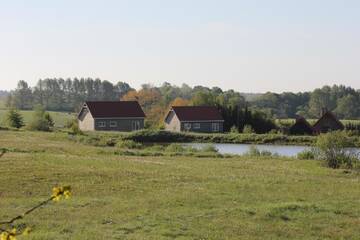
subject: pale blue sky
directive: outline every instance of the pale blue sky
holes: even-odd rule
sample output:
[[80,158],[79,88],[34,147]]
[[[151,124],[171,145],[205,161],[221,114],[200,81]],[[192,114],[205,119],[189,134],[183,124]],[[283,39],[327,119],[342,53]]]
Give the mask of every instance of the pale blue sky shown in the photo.
[[241,92],[288,91],[310,90],[326,84],[344,84],[360,89],[360,1],[356,0],[197,0],[97,0],[63,0],[59,1],[39,0],[0,0],[0,89],[10,89],[15,87],[18,80],[23,79],[34,85],[39,78],[54,77],[97,77],[114,82],[125,81],[138,88],[142,83],[152,83],[158,85],[165,81],[179,85],[184,82],[192,86],[196,85],[219,86],[225,89],[233,88]]

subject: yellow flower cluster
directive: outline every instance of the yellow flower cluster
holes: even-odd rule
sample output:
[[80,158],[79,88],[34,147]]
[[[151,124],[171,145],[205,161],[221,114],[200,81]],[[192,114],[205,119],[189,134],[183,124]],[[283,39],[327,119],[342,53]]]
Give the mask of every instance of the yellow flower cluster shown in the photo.
[[[66,199],[70,198],[71,194],[71,187],[69,186],[65,186],[63,187],[54,187],[52,191],[52,197],[53,201],[58,201],[62,198],[60,197],[65,197],[65,199]],[[1,238],[0,240],[2,240]]]
[[0,240],[16,240],[16,230],[15,228],[13,229],[12,230],[8,232],[6,231],[7,232],[2,232],[0,236]]
[[10,231],[6,231],[1,233],[0,236],[0,240],[16,240],[16,236],[21,235],[28,235],[31,231],[32,230],[28,227],[26,227],[23,231],[22,233],[17,233],[17,229],[15,228],[14,228]]

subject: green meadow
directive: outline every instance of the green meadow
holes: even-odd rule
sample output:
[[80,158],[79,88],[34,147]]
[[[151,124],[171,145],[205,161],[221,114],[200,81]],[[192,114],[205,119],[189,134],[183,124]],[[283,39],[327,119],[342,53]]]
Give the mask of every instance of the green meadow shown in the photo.
[[6,103],[5,105],[6,100],[5,102],[5,97],[0,97],[0,111],[2,109],[6,109]]
[[[64,127],[67,121],[72,119],[76,116],[72,113],[60,112],[48,111],[52,117],[54,121],[55,125],[55,127],[60,128]],[[34,112],[35,111],[28,110],[30,111],[23,110],[21,111],[19,111],[23,117],[24,119],[24,123],[26,124],[30,122],[33,116]],[[8,110],[2,109],[0,109],[0,126],[3,125],[5,125],[6,115]]]
[[119,147],[96,147],[75,141],[65,133],[45,133],[21,131],[0,131],[0,148],[8,150],[0,159],[0,221],[9,219],[25,211],[50,196],[52,187],[60,185],[72,185],[73,195],[71,199],[52,203],[34,212],[25,219],[16,223],[16,227],[20,228],[24,222],[33,229],[29,236],[18,238],[32,240],[51,239],[205,239],[360,239],[360,176],[357,172],[330,169],[323,166],[321,162],[312,160],[298,160],[290,158],[258,157],[242,157],[238,156],[223,158],[184,156],[163,156],[159,157],[123,156],[118,154]]

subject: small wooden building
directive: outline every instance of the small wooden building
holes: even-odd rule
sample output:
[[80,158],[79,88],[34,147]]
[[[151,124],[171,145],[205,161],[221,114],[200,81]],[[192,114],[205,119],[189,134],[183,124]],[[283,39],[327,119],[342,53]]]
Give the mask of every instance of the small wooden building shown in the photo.
[[290,127],[289,132],[292,135],[312,135],[313,133],[313,129],[309,122],[303,117],[302,116],[298,116],[296,119],[296,120],[295,124]]
[[93,102],[89,101],[85,102],[81,110],[78,115],[79,128],[84,131],[132,131],[139,130],[144,128],[144,121],[145,115],[141,107],[137,101],[101,101]]
[[343,130],[344,128],[344,126],[338,119],[331,111],[324,110],[322,115],[320,119],[313,125],[313,130],[315,134],[325,133],[330,131]]
[[165,129],[169,131],[178,131],[176,132],[184,131],[199,132],[206,133],[210,133],[223,132],[223,126],[224,120],[220,113],[216,107],[206,106],[173,106],[168,113],[165,119]]

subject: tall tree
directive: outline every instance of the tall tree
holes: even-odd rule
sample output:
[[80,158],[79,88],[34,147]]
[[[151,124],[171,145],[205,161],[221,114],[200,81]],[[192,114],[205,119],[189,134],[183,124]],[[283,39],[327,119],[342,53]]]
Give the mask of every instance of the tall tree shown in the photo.
[[32,92],[31,88],[29,87],[26,81],[22,80],[20,80],[17,85],[17,87],[13,93],[13,101],[14,101],[12,105],[19,109],[23,109],[26,110],[32,109],[32,103],[33,99]]
[[360,112],[360,103],[358,98],[353,95],[350,94],[348,95],[338,99],[337,102],[337,106],[335,110],[335,111],[341,118],[348,119],[355,119],[359,116]]

